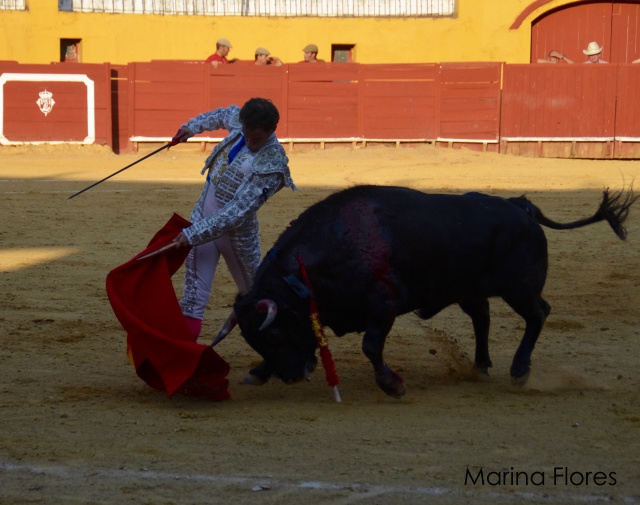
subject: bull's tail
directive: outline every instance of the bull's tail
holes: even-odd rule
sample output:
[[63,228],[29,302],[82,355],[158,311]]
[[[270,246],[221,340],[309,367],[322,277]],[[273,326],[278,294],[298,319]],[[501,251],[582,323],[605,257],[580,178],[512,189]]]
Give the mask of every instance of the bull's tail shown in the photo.
[[623,240],[626,238],[626,229],[624,225],[629,213],[630,207],[639,197],[634,195],[632,186],[627,192],[623,190],[610,194],[608,187],[603,193],[603,197],[600,205],[596,213],[591,217],[568,223],[558,223],[546,217],[539,208],[524,196],[516,198],[509,198],[509,201],[521,208],[542,225],[552,229],[561,230],[573,229],[583,227],[601,221],[606,220],[619,238]]

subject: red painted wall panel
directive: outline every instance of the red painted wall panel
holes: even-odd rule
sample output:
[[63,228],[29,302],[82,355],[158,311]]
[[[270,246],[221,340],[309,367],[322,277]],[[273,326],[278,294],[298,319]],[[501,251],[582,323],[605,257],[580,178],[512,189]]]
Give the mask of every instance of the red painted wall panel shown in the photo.
[[616,95],[617,65],[569,65],[565,66],[531,65],[505,65],[502,104],[501,135],[505,137],[570,137],[591,138],[613,137],[616,111]]
[[208,109],[208,81],[210,67],[202,62],[176,61],[154,61],[145,63],[133,63],[129,65],[129,99],[130,107],[129,128],[132,136],[171,137],[186,120]]
[[[87,125],[87,100],[77,99],[86,95],[86,87],[83,83],[61,82],[7,82],[4,86],[5,103],[4,108],[4,136],[13,141],[28,141],[33,138],[48,142],[53,141],[69,141],[82,142],[88,134]],[[36,104],[40,93],[46,92],[51,93],[54,104],[49,113],[43,113]]]
[[361,104],[361,124],[358,135],[368,138],[388,139],[407,138],[436,138],[438,129],[436,122],[436,107],[438,68],[436,64],[411,65],[394,65],[367,65],[362,67]]
[[617,106],[616,123],[615,130],[618,137],[633,137],[640,140],[640,101],[639,97],[640,85],[640,64],[635,64],[631,65],[620,65],[618,69]]
[[[220,107],[225,107],[231,104],[241,106],[250,98],[259,96],[272,100],[280,112],[280,120],[277,131],[278,136],[283,136],[287,123],[284,98],[286,94],[286,78],[285,67],[266,66],[262,67],[244,62],[240,64],[223,66],[216,69],[209,66],[208,80],[209,84],[208,99],[208,107],[198,112],[203,112]],[[227,131],[220,130],[207,134],[211,136],[224,136]]]
[[359,135],[359,85],[361,78],[359,64],[296,64],[288,65],[288,101],[287,105],[288,125],[286,136],[292,138],[330,138],[355,137]]
[[[13,62],[0,62],[0,78],[3,92],[2,109],[2,143],[39,142],[85,142],[112,145],[110,65],[106,64],[100,65],[84,64],[62,65],[58,64],[46,65],[20,65]],[[40,93],[51,92],[52,107],[49,113],[43,114],[38,103]],[[89,110],[89,103],[93,104]]]
[[636,3],[614,3],[612,12],[611,51],[611,61],[618,63],[629,63],[640,58],[640,4]]
[[500,101],[501,63],[449,63],[440,65],[438,108],[439,137],[459,139],[498,140],[500,129]]

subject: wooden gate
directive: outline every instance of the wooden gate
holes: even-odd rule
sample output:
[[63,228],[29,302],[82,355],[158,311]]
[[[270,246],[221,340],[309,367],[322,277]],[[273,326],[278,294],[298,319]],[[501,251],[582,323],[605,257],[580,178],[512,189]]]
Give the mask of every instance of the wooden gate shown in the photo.
[[614,2],[588,2],[563,7],[550,11],[533,21],[531,35],[531,63],[536,62],[538,58],[545,58],[552,49],[558,50],[577,63],[584,63],[588,58],[583,53],[589,42],[594,41],[604,47],[602,59],[611,63],[629,63],[640,57],[640,7],[639,3]]

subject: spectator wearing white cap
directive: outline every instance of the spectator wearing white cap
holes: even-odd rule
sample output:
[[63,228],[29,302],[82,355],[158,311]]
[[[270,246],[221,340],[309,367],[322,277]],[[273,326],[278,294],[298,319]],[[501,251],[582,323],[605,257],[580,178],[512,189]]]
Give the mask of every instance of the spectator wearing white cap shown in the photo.
[[230,61],[226,58],[233,46],[231,44],[228,39],[224,38],[220,38],[216,43],[216,52],[211,55],[206,59],[206,63],[210,63],[217,69],[219,65],[224,64],[232,63],[234,61]]
[[271,56],[270,52],[266,48],[258,47],[255,51],[255,65],[261,65],[259,66],[269,65],[280,66],[284,63],[277,57]]
[[596,41],[588,43],[587,49],[583,50],[583,53],[589,57],[589,60],[583,63],[590,64],[605,64],[610,63],[601,59],[601,54],[603,50],[603,47],[600,47]]
[[325,61],[317,58],[318,50],[318,46],[315,44],[309,44],[303,48],[304,58],[303,62],[309,63],[322,62]]

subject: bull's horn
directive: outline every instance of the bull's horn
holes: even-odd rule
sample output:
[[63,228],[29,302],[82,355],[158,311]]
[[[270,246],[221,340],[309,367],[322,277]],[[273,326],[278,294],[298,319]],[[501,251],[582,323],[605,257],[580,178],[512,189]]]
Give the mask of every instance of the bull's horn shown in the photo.
[[260,311],[268,311],[264,321],[258,330],[261,331],[268,327],[274,320],[277,314],[278,309],[276,304],[273,300],[267,299],[262,299],[256,303],[256,308]]
[[237,324],[237,318],[234,311],[232,311],[225,323],[213,342],[212,341],[211,347],[215,346],[225,338],[233,329]]

